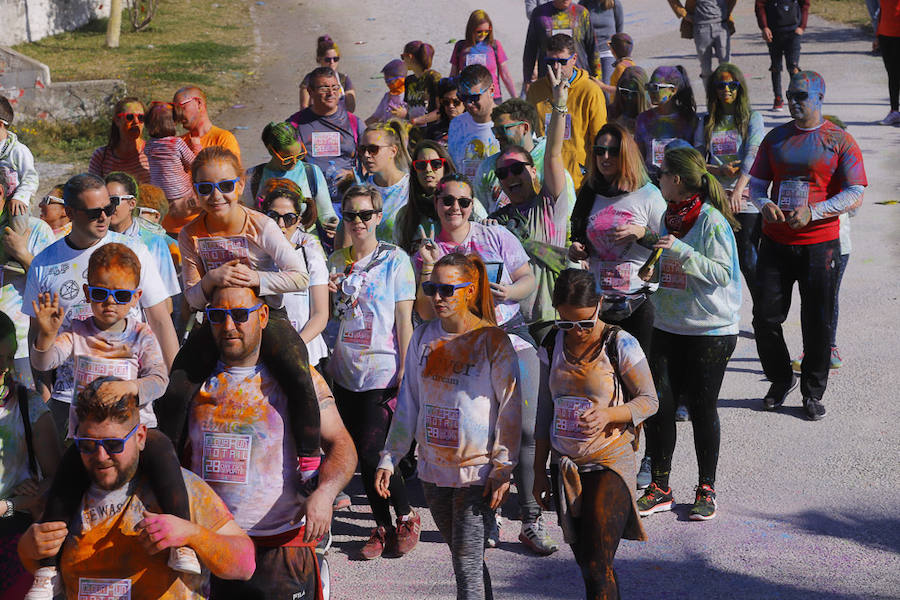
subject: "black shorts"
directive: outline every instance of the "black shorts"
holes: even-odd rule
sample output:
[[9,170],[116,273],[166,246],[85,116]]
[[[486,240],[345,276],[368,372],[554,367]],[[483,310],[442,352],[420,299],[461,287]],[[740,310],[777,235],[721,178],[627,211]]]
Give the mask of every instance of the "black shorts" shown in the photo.
[[266,547],[256,546],[256,569],[250,581],[221,580],[215,576],[211,577],[211,600],[315,600],[320,582],[316,565],[317,559],[313,548],[305,547]]

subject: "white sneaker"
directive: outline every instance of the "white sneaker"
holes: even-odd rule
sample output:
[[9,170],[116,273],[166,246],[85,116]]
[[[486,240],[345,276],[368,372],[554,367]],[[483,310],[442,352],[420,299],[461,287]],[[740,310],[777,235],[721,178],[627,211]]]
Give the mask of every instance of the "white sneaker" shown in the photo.
[[189,547],[186,546],[182,547],[174,547],[170,548],[170,554],[167,564],[171,569],[185,573],[197,575],[201,574],[201,566],[194,550]]
[[900,125],[900,111],[891,111],[881,122],[881,124],[886,125],[894,125],[892,126]]
[[500,542],[500,531],[502,520],[499,514],[493,513],[494,517],[487,525],[485,544],[485,548],[496,548]]
[[546,530],[543,524],[542,518],[539,517],[537,521],[530,523],[522,523],[521,532],[518,539],[527,547],[535,553],[542,556],[547,556],[557,551],[559,547]]
[[24,600],[53,600],[54,597],[63,593],[62,582],[56,567],[41,567],[35,572],[34,581]]

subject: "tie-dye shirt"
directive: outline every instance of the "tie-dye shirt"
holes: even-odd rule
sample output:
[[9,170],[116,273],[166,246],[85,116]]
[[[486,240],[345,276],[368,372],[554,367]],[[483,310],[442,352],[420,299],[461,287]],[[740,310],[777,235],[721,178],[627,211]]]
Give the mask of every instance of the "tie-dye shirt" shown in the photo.
[[[327,368],[338,385],[352,391],[361,391],[392,388],[398,385],[397,377],[400,365],[400,357],[395,319],[396,303],[404,301],[414,301],[416,294],[415,276],[408,255],[400,248],[391,244],[380,243],[376,250],[355,262],[350,258],[350,247],[337,250],[328,258],[329,272],[345,273],[359,290],[357,310],[353,318],[340,321],[339,333]],[[366,271],[370,264],[375,265]]]
[[370,175],[367,181],[380,192],[383,202],[381,223],[376,227],[376,235],[379,241],[394,242],[398,214],[401,208],[408,204],[410,185],[410,174],[406,173],[398,182],[390,186],[384,187],[378,186],[374,180],[374,176]]
[[458,170],[470,180],[474,179],[479,166],[484,159],[500,151],[499,143],[492,130],[493,122],[489,120],[485,123],[476,123],[469,113],[465,112],[451,120],[448,132],[447,147],[452,159]]
[[[792,122],[774,128],[764,138],[750,173],[753,177],[772,182],[770,197],[783,210],[791,210],[791,206],[812,205],[825,201],[850,186],[866,186],[867,182],[861,151],[853,137],[840,127],[826,120],[822,125],[812,130],[802,130]],[[763,223],[763,233],[780,244],[799,245],[819,243],[839,238],[839,220],[837,215],[823,219],[811,221],[804,227],[796,230],[784,223]]]
[[560,33],[566,34],[573,38],[575,43],[577,59],[576,65],[599,78],[602,73],[601,61],[593,28],[590,19],[590,12],[584,7],[574,1],[567,9],[558,10],[551,1],[539,6],[532,12],[526,36],[523,58],[523,73],[525,81],[531,81],[536,62],[538,70],[538,78],[546,76],[547,68],[543,60],[546,54],[549,40],[553,35]]
[[[654,327],[673,334],[719,336],[738,334],[741,300],[741,282],[735,238],[731,226],[722,214],[705,201],[696,222],[681,239],[676,239],[671,249],[664,250],[656,267],[659,271],[659,290],[651,296],[655,310]],[[668,234],[664,226],[661,235]]]
[[163,284],[170,297],[181,293],[181,288],[171,251],[169,241],[175,241],[168,236],[155,233],[148,227],[142,224],[143,219],[134,218],[131,226],[121,233],[128,236],[139,238],[146,246],[156,261]]
[[663,116],[656,110],[651,108],[639,114],[635,120],[634,136],[644,159],[647,170],[652,174],[658,174],[664,155],[666,145],[677,139],[681,139],[695,147],[702,147],[703,142],[702,137],[697,138],[697,118],[687,120],[675,112]]
[[418,443],[420,480],[440,486],[457,488],[484,484],[489,480],[508,483],[513,467],[517,464],[521,437],[521,405],[516,356],[508,335],[497,327],[484,326],[462,334],[446,333],[438,319],[419,326],[413,334],[406,357],[405,375],[399,391],[398,401],[379,466],[391,470],[408,452],[414,438]]
[[[145,510],[157,513],[163,512],[146,477],[138,476],[120,488],[109,491],[91,486],[85,494],[76,520],[61,550],[60,567],[67,598],[71,600],[92,600],[96,598],[177,600],[201,600],[208,597],[210,571],[204,565],[200,576],[175,571],[167,565],[169,551],[148,554],[138,534],[137,526],[143,519]],[[212,532],[219,532],[232,518],[222,501],[207,485],[191,472],[181,469],[187,491],[192,522]]]

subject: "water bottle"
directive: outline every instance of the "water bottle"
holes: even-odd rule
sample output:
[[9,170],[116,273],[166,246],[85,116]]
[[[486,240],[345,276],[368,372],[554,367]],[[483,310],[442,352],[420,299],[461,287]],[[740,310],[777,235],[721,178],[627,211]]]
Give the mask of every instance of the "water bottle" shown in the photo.
[[337,183],[340,177],[340,172],[334,160],[330,160],[328,163],[328,167],[325,173],[325,176],[329,190],[329,194],[333,201],[338,198]]

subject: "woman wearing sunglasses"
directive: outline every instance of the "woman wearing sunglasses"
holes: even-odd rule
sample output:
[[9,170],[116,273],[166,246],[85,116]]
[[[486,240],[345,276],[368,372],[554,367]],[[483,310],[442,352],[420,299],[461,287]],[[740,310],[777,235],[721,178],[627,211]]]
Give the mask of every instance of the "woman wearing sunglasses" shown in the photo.
[[[602,297],[592,272],[568,268],[559,276],[552,300],[560,315],[555,330],[544,344],[550,367],[549,378],[541,384],[536,431],[537,446],[533,495],[544,508],[549,508],[551,495],[555,495],[559,523],[581,569],[587,600],[619,598],[617,577],[612,566],[620,539],[647,540],[635,503],[635,464],[636,427],[657,411],[658,403],[653,381],[645,354],[637,340],[626,332],[601,320],[598,311]],[[552,486],[544,467],[552,449],[551,465]]]
[[[330,68],[336,73],[341,90],[340,101],[348,112],[355,112],[356,104],[356,92],[348,75],[338,72],[338,68],[341,58],[339,46],[335,43],[329,35],[324,35],[317,38],[316,49],[316,60],[319,66]],[[308,87],[310,74],[307,74],[299,85],[299,105],[301,111],[310,105],[310,96]]]
[[703,141],[695,140],[697,126],[696,105],[689,77],[682,66],[658,66],[652,73],[648,87],[652,108],[639,114],[635,123],[634,135],[645,161],[645,165],[652,179],[656,183],[667,144],[677,139],[681,139],[696,147],[700,147]]
[[437,85],[438,120],[426,127],[424,134],[425,139],[436,141],[446,146],[450,121],[466,111],[461,99],[458,96],[458,83],[456,77],[447,77],[440,80]]
[[697,136],[703,139],[708,171],[715,176],[726,191],[732,212],[742,227],[735,233],[741,270],[752,299],[756,293],[755,277],[757,253],[761,234],[761,215],[749,198],[749,172],[765,133],[764,123],[761,113],[750,109],[749,91],[744,76],[738,67],[729,63],[722,63],[712,74],[707,92],[707,104],[708,112],[700,121],[701,130]]
[[617,82],[616,91],[609,109],[609,120],[619,123],[633,135],[635,128],[635,123],[638,115],[651,108],[647,87],[649,80],[647,74],[641,67],[633,66],[625,69]]
[[378,239],[382,241],[393,242],[395,238],[395,227],[398,211],[408,203],[410,188],[410,158],[407,149],[409,145],[409,125],[395,119],[385,123],[377,123],[369,126],[361,138],[358,150],[362,163],[369,174],[367,181],[378,190],[383,202],[382,215],[377,230]]
[[708,170],[703,156],[693,148],[682,147],[665,151],[660,173],[660,187],[667,204],[663,233],[654,247],[664,249],[658,265],[660,288],[652,298],[655,310],[654,332],[649,357],[659,400],[659,411],[647,421],[647,444],[652,463],[652,482],[637,503],[641,516],[672,509],[674,503],[669,477],[676,440],[675,399],[687,399],[692,424],[699,474],[694,503],[689,515],[691,520],[709,520],[716,516],[715,478],[720,444],[720,427],[717,410],[718,397],[728,361],[736,345],[741,301],[740,273],[733,230],[741,227],[733,217],[723,188]]
[[440,258],[423,287],[436,318],[416,329],[406,356],[406,376],[401,386],[396,413],[377,471],[376,488],[381,497],[393,497],[389,484],[413,439],[419,444],[419,475],[428,506],[443,538],[450,548],[457,587],[457,598],[474,600],[493,597],[488,571],[484,561],[485,513],[498,508],[508,494],[512,469],[517,460],[522,424],[516,357],[510,339],[496,324],[490,281],[484,265],[478,256],[452,253]]
[[71,230],[71,222],[65,211],[65,203],[63,199],[63,192],[64,184],[58,184],[53,187],[41,200],[39,204],[40,214],[40,219],[50,226],[56,239],[58,239],[68,234]]
[[317,367],[322,359],[327,358],[328,350],[321,334],[327,325],[329,312],[328,277],[325,255],[318,238],[306,230],[316,223],[316,204],[305,196],[297,184],[289,179],[268,179],[261,210],[278,224],[285,237],[295,249],[295,253],[303,262],[310,277],[308,290],[288,293],[283,296],[287,315],[292,325],[307,346],[309,366]]
[[144,127],[145,111],[144,104],[135,97],[127,97],[117,102],[113,109],[113,116],[107,144],[95,150],[91,157],[87,172],[102,178],[112,171],[124,171],[136,178],[139,183],[150,183],[149,163],[144,151],[145,142],[142,137]]
[[500,79],[505,85],[510,97],[518,97],[513,79],[507,65],[508,59],[501,43],[494,38],[492,21],[484,10],[479,9],[472,12],[469,17],[466,27],[465,38],[456,42],[451,57],[451,76],[456,78],[468,65],[479,64],[484,66],[490,71],[495,92],[494,100],[495,104],[501,104],[502,98]]
[[[398,247],[378,240],[376,233],[383,211],[382,199],[376,187],[371,185],[356,185],[347,190],[342,200],[343,224],[351,246],[335,250],[328,262],[335,318],[340,327],[328,368],[334,380],[334,394],[338,409],[356,447],[362,479],[376,525],[361,551],[361,558],[371,560],[383,555],[404,555],[413,549],[419,540],[420,518],[410,507],[402,475],[395,473],[386,484],[390,491],[390,501],[379,495],[375,488],[375,473],[392,418],[398,387],[403,379],[407,348],[413,331],[412,308],[415,297],[415,280],[409,257]],[[391,520],[390,509],[392,504],[396,515],[396,528]]]
[[[271,158],[268,162],[257,165],[247,171],[246,178],[249,182],[243,200],[245,205],[255,208],[260,206],[269,179],[288,179],[296,183],[305,198],[314,198],[318,224],[325,230],[327,243],[333,239],[339,220],[330,197],[328,185],[324,175],[318,166],[305,161],[307,149],[299,137],[296,127],[289,122],[270,122],[262,131],[261,139]],[[304,227],[304,231],[311,232],[317,223],[313,221],[312,225]]]

